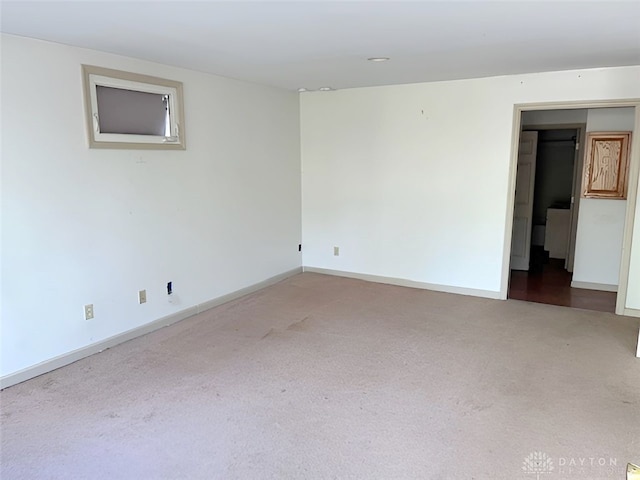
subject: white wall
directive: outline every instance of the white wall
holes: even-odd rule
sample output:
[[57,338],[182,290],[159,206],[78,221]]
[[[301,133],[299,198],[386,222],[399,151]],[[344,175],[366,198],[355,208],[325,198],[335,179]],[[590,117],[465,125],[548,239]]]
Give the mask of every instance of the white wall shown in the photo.
[[[246,287],[300,266],[300,180],[299,107],[298,94],[172,67],[92,51],[11,36],[2,35],[2,376],[152,321],[185,308]],[[184,82],[187,151],[89,150],[86,142],[80,65],[84,63],[163,77]],[[167,281],[172,281],[179,304],[169,304],[164,290]],[[83,304],[94,303],[95,320],[84,321]],[[147,289],[148,303],[137,305],[137,290]]]
[[587,120],[588,109],[565,109],[563,110],[536,110],[523,112],[522,115],[521,122],[522,126],[549,125],[576,124],[585,124]]
[[[617,286],[619,282],[620,266],[627,200],[597,199],[581,199],[578,221],[573,281]],[[605,109],[588,109],[586,132],[619,131],[634,131],[635,108],[607,108]]]
[[[334,92],[304,93],[301,98],[301,130],[303,173],[303,262],[306,266],[398,278],[444,286],[452,286],[496,293],[500,292],[505,232],[510,211],[507,205],[514,104],[540,102],[640,98],[640,67],[629,67],[557,72],[409,85],[353,89]],[[333,256],[333,245],[340,246],[340,257]]]
[[618,200],[619,201],[596,199],[582,199],[578,216],[578,229],[576,239],[576,244],[574,270],[572,280],[576,282],[584,282],[608,286],[617,286],[619,282],[619,277],[623,235],[626,209],[626,201]]

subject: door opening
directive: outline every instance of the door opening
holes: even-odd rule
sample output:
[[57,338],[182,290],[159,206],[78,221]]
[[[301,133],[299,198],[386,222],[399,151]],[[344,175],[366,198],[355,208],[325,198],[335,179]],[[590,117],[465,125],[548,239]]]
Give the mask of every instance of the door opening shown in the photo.
[[[617,292],[596,289],[576,288],[573,280],[585,141],[587,110],[573,110],[570,118],[580,120],[581,116],[586,122],[562,122],[558,124],[536,122],[532,125],[528,123],[527,112],[523,112],[518,156],[508,297],[516,299],[610,312],[615,312]],[[549,112],[561,119],[562,111]],[[534,148],[527,144],[532,141],[536,142]],[[588,260],[598,262],[597,257]]]

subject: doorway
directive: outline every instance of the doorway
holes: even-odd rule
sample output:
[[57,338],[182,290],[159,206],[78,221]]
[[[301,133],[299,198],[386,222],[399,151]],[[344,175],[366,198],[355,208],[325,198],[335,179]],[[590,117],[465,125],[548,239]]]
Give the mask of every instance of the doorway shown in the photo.
[[[592,125],[601,112],[586,109],[527,112],[522,112],[520,140],[517,169],[509,284],[507,294],[509,298],[615,313],[617,295],[615,287],[612,292],[611,285],[589,284],[583,281],[575,281],[573,274],[574,269],[585,139],[588,114]],[[578,278],[582,280],[585,268],[585,259],[583,254]],[[601,260],[591,255],[587,260],[594,265]],[[586,215],[581,220],[583,226],[589,221]],[[582,246],[586,245],[584,231],[583,227]],[[557,120],[545,124],[542,119]],[[527,142],[534,142],[534,147],[527,147]],[[632,122],[627,130],[634,130]],[[621,243],[617,248],[620,254],[622,247]],[[616,124],[612,130],[620,127]],[[618,283],[616,278],[612,283]]]

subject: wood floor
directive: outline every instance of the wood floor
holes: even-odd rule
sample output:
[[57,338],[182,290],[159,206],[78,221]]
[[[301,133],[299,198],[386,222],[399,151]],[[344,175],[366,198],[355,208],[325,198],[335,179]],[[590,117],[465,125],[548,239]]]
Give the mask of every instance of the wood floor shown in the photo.
[[551,259],[540,268],[530,271],[511,271],[509,291],[509,298],[541,303],[614,313],[617,293],[613,292],[598,291],[583,289],[571,288],[571,280],[572,274],[566,271],[563,266],[564,260]]

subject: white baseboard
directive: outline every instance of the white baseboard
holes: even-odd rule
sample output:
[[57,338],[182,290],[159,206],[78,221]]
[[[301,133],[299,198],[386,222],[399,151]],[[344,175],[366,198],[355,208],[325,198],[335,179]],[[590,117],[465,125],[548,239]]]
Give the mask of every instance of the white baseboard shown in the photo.
[[587,282],[575,281],[571,281],[571,288],[576,288],[593,290],[613,292],[618,292],[618,285],[606,284]]
[[304,266],[302,271],[358,279],[372,282],[422,289],[448,293],[496,299],[501,299],[500,292],[444,285],[428,283],[404,279],[382,276],[336,270],[312,267]]
[[244,288],[216,298],[197,305],[197,313],[200,313],[220,305],[260,290],[280,282],[288,278],[303,272],[302,266],[296,268]]
[[640,309],[628,308],[624,308],[622,314],[622,315],[627,316],[636,317],[640,317]]
[[275,284],[287,278],[302,272],[302,267],[298,267],[260,282],[233,292],[185,309],[138,327],[81,348],[64,354],[4,376],[0,378],[0,389],[3,389],[57,369],[135,338],[165,327],[212,308]]

